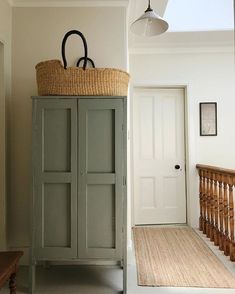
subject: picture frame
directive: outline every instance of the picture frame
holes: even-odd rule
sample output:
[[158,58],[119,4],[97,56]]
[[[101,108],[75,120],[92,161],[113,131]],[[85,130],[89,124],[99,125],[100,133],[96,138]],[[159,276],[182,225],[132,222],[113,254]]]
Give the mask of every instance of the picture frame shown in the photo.
[[202,102],[199,104],[200,120],[200,136],[217,136],[217,103],[215,102]]

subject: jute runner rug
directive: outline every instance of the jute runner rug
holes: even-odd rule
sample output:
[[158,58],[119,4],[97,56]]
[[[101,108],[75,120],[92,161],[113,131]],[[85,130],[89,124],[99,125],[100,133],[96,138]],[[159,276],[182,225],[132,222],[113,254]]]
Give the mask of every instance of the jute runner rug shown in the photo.
[[181,287],[221,288],[235,288],[235,277],[223,264],[192,229],[187,227],[171,228],[135,227],[133,229],[138,279],[138,285],[143,286],[158,286]]

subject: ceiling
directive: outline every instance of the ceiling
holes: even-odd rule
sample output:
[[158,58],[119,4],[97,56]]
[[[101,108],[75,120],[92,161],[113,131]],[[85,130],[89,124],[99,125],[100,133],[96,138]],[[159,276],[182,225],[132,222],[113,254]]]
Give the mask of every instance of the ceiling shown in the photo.
[[[146,38],[133,35],[129,29],[129,47],[158,47],[201,46],[201,44],[208,46],[215,46],[220,45],[230,46],[233,42],[233,14],[234,10],[233,5],[233,0],[151,0],[151,6],[158,14],[166,19],[170,24],[168,32],[159,36],[151,38]],[[12,6],[27,7],[63,7],[96,6],[113,7],[128,6],[128,11],[129,25],[142,14],[147,9],[148,0],[8,0]]]
[[[233,0],[151,0],[151,5],[155,12],[168,21],[169,25],[169,30],[165,33],[161,35],[149,38],[147,37],[135,36],[129,29],[129,48],[137,48],[142,50],[144,48],[150,48],[165,51],[161,48],[189,48],[216,47],[227,46],[232,47],[234,35],[233,36],[234,17]],[[147,0],[130,0],[130,7],[129,26],[136,19],[141,16],[147,7]]]
[[[233,0],[152,0],[151,5],[155,12],[168,21],[169,25],[169,31],[172,32],[207,31],[233,30],[234,24],[234,19]],[[130,0],[130,22],[131,22],[139,17],[143,14],[147,7],[148,1],[146,0]]]
[[129,1],[130,0],[8,0],[9,3],[13,6],[34,7],[43,7],[41,6],[47,7],[52,6],[57,7],[61,6],[65,7],[88,6],[127,6]]
[[[173,32],[219,30],[229,30],[233,29],[233,0],[151,0],[151,6],[157,13],[168,21],[169,25],[169,31]],[[129,19],[130,23],[139,17],[147,9],[148,0],[7,0],[14,6],[25,6],[23,7],[31,6],[35,7],[46,6],[90,6],[127,6],[129,3]]]
[[173,0],[169,0],[164,16],[164,17],[169,23],[169,31],[175,32],[194,31],[214,31],[233,30],[234,25],[233,6],[233,0]]

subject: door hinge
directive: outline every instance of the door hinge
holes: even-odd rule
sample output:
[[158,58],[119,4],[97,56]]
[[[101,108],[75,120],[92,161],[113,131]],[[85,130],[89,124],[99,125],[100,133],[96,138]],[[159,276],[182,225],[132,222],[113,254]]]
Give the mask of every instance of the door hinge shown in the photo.
[[124,124],[122,124],[122,131],[124,131]]
[[123,176],[123,186],[126,186],[126,176]]

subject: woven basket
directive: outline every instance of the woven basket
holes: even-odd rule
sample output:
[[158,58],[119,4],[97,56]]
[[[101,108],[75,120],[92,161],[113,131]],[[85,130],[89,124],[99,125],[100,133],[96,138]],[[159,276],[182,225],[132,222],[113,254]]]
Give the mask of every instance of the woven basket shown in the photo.
[[70,67],[65,70],[60,60],[48,60],[50,61],[41,62],[36,66],[36,70],[38,89],[38,94],[41,95],[96,95],[119,96],[126,96],[128,88],[129,76],[126,72],[117,69],[101,68],[86,68],[84,71],[83,68]]
[[[64,38],[62,44],[62,55],[64,66],[62,64],[60,60],[52,60],[41,62],[36,65],[36,73],[38,88],[38,95],[92,95],[117,96],[125,96],[127,95],[129,79],[129,74],[121,70],[108,68],[86,68],[88,58],[87,55],[87,48],[86,41],[83,35],[78,31],[73,30],[67,33]],[[84,44],[85,54],[83,68],[75,67],[67,67],[67,62],[65,56],[65,45],[68,35],[75,34],[81,36]]]

